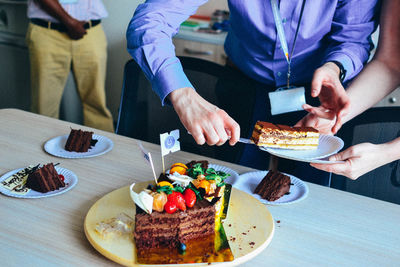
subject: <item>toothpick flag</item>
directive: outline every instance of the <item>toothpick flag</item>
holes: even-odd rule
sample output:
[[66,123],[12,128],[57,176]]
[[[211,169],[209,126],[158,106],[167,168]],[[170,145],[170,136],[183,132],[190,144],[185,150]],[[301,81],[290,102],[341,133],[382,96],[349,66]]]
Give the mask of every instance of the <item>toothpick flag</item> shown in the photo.
[[178,140],[180,136],[179,129],[178,129],[171,131],[170,134],[166,133],[160,134],[160,140],[162,156],[164,156],[170,153],[172,153],[176,152],[180,150],[180,143]]
[[162,157],[163,171],[165,174],[164,157],[165,155],[176,152],[180,150],[180,143],[178,140],[180,136],[179,129],[178,129],[171,131],[168,135],[168,131],[167,133],[160,134],[160,139],[161,151]]
[[152,160],[151,154],[145,149],[140,141],[137,141],[137,143],[141,150],[142,154],[143,157],[146,162],[151,166],[153,173],[154,178],[157,185],[157,178],[155,172],[154,166]]

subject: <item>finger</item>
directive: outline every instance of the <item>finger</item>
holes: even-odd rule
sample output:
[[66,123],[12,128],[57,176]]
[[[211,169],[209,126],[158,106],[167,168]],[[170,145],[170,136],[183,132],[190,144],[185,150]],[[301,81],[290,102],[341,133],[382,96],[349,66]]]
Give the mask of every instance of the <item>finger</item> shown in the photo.
[[307,111],[313,108],[314,108],[314,107],[308,104],[304,104],[303,103],[302,108]]
[[229,143],[232,147],[234,145],[239,141],[240,135],[240,128],[239,124],[235,121],[229,116],[227,115],[226,119],[225,117],[224,119],[224,123],[226,130],[230,132],[230,133],[231,139],[230,137]]
[[199,126],[195,126],[195,127],[188,128],[188,132],[192,135],[197,144],[202,145],[204,144],[206,140],[200,127]]
[[228,136],[226,132],[225,128],[222,122],[220,122],[217,119],[218,123],[217,123],[214,124],[214,129],[219,138],[218,142],[216,144],[217,146],[221,146],[222,145],[228,140]]
[[203,129],[203,133],[206,139],[206,143],[211,146],[216,144],[218,143],[220,139],[216,131],[211,123],[205,123],[202,128]]
[[321,107],[312,107],[309,109],[307,109],[308,112],[320,118],[332,120],[335,119],[336,115],[334,111],[326,109],[320,106]]
[[332,129],[333,134],[334,133],[338,132],[341,127],[343,124],[343,120],[344,116],[348,114],[350,107],[350,102],[348,101],[349,102],[345,103],[343,108],[338,112],[336,117],[337,117],[335,124]]
[[311,166],[320,170],[346,176],[346,175],[344,174],[349,173],[351,167],[349,161],[344,162],[346,163],[325,164],[314,163],[310,163]]
[[333,155],[329,157],[329,160],[332,161],[344,161],[352,157],[354,157],[354,151],[353,147],[351,147],[343,151]]
[[317,69],[314,74],[311,85],[311,96],[313,97],[317,97],[320,93],[322,85],[322,77],[321,70]]
[[340,118],[336,118],[336,121],[334,125],[331,130],[333,134],[336,134],[338,132],[342,125],[342,119]]

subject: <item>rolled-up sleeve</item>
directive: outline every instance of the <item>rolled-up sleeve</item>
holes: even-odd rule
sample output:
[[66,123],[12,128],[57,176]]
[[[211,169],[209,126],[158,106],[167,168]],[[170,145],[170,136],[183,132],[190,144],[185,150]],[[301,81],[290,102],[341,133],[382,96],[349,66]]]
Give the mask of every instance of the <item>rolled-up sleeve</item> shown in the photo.
[[175,48],[172,42],[172,37],[178,32],[180,24],[190,16],[194,14],[199,6],[208,1],[206,0],[180,0],[151,0],[138,6],[132,19],[129,24],[127,31],[127,44],[129,53],[133,58],[141,67],[147,78],[151,83],[153,89],[159,96],[164,106],[166,96],[174,90],[185,87],[193,87],[184,73],[180,62],[175,53]]
[[360,72],[367,61],[369,57],[370,51],[373,47],[370,36],[377,27],[380,1],[374,0],[343,0],[338,2],[331,27],[331,31],[326,38],[329,44],[323,63],[331,61],[337,61],[341,63],[346,71],[345,81],[350,80]]

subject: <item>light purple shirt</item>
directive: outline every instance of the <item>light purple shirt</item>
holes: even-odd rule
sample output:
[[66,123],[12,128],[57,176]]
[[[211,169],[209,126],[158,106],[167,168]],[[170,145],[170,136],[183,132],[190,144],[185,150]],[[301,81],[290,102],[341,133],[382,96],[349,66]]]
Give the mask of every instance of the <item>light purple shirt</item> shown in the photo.
[[[308,0],[305,5],[303,16],[291,65],[291,84],[303,85],[311,82],[314,70],[329,61],[338,61],[343,65],[347,73],[345,81],[351,79],[361,71],[364,63],[368,60],[369,52],[373,47],[369,37],[377,25],[376,18],[378,9],[377,0]],[[165,97],[174,90],[185,87],[193,87],[184,73],[181,65],[175,53],[172,37],[178,32],[180,24],[197,11],[197,7],[207,2],[204,0],[148,0],[137,8],[127,30],[128,51],[141,67],[152,85],[153,90],[158,94],[164,104]],[[251,78],[271,86],[278,87],[286,84],[287,63],[277,35],[270,0],[228,0],[231,26],[225,42],[225,49],[226,53],[236,66]],[[288,45],[291,52],[296,29],[298,24],[302,1],[288,0],[281,0],[279,6]]]
[[[64,9],[69,15],[78,20],[83,21],[96,20],[104,18],[108,16],[108,14],[101,0],[77,0],[77,3],[67,4],[61,4]],[[54,22],[59,22],[58,20],[50,15],[44,11],[36,1],[32,0],[28,0],[28,7],[27,14],[28,18],[38,18],[49,21]]]

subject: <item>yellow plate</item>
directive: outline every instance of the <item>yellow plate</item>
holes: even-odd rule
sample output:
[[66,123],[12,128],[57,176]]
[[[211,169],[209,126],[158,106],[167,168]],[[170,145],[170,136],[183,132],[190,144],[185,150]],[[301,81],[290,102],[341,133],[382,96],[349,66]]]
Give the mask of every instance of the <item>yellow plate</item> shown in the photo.
[[[232,187],[232,189],[227,218],[223,222],[225,232],[228,239],[230,247],[234,256],[234,262],[213,263],[213,265],[238,265],[249,260],[266,248],[272,239],[274,231],[274,222],[272,216],[266,206],[250,195]],[[122,237],[118,237],[107,239],[103,239],[95,230],[96,223],[114,217],[123,212],[134,218],[135,216],[135,206],[129,195],[129,185],[111,192],[100,199],[91,207],[86,216],[84,223],[84,229],[86,236],[93,247],[103,255],[113,261],[126,266],[139,266],[136,262],[136,250],[133,238]],[[194,264],[171,264],[172,265],[180,266],[207,265],[207,263],[198,263]],[[149,182],[144,182],[136,185],[145,188]],[[148,266],[161,266],[159,265],[145,265]]]

